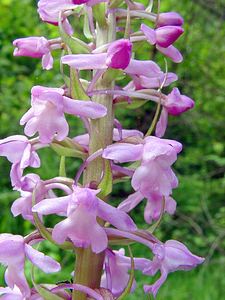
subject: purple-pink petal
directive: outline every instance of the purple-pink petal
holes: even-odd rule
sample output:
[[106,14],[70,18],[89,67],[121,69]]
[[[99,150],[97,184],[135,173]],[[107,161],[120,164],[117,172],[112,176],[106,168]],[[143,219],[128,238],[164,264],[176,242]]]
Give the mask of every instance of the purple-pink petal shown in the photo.
[[101,69],[107,69],[106,61],[107,55],[106,53],[103,53],[99,54],[83,54],[67,55],[62,57],[61,60],[63,64],[66,64],[76,69],[81,70]]
[[158,17],[157,24],[158,27],[170,25],[177,26],[182,26],[184,22],[183,18],[178,13],[174,12],[166,12],[164,13],[160,13]]
[[160,117],[156,125],[155,136],[156,134],[156,136],[161,138],[165,134],[167,127],[168,119],[168,115],[167,108],[166,110],[163,106]]
[[74,100],[64,96],[63,98],[64,110],[66,113],[84,117],[95,119],[98,118],[105,116],[107,112],[107,110],[105,106],[91,101],[88,101]]
[[131,58],[130,63],[126,69],[124,71],[129,74],[137,75],[141,76],[142,75],[148,77],[156,76],[160,73],[161,73],[160,67],[154,62],[150,60],[146,60],[146,61],[132,59]]
[[118,209],[122,210],[123,211],[128,212],[130,211],[138,205],[143,199],[144,198],[142,194],[138,191],[128,196],[128,198],[124,200],[124,201],[119,204]]
[[141,24],[141,28],[140,28],[142,32],[143,32],[146,37],[146,38],[151,45],[155,45],[156,43],[156,35],[155,30],[144,24]]
[[36,212],[42,215],[57,214],[62,215],[66,215],[68,204],[69,204],[70,196],[64,196],[66,197],[61,197],[55,198],[45,199],[36,204],[32,207],[32,211],[35,212]]
[[14,40],[13,45],[16,47],[13,54],[15,55],[13,56],[29,56],[35,58],[40,58],[44,55],[50,52],[49,44],[48,40],[43,37],[26,37],[28,38],[23,38]]
[[46,273],[51,273],[60,271],[61,267],[60,264],[50,257],[45,255],[42,253],[38,251],[29,245],[25,244],[25,253],[27,257],[32,263],[33,264]]
[[114,160],[118,162],[127,162],[140,160],[141,158],[142,153],[143,149],[143,145],[140,144],[136,145],[125,143],[119,143],[108,146],[104,151],[102,157],[108,159]]
[[167,48],[161,47],[158,45],[155,47],[162,53],[171,59],[173,62],[178,63],[182,62],[183,58],[183,57],[179,50],[172,45],[171,45],[168,47]]
[[99,199],[98,216],[103,219],[107,221],[114,226],[119,229],[124,230],[131,231],[135,231],[137,228],[135,224],[128,214],[127,214],[123,211],[119,210],[119,209],[112,206]]
[[166,108],[169,114],[174,115],[178,115],[194,107],[194,101],[190,98],[184,95],[181,95],[180,92],[178,88],[173,88],[172,92],[168,95],[165,101],[164,105]]

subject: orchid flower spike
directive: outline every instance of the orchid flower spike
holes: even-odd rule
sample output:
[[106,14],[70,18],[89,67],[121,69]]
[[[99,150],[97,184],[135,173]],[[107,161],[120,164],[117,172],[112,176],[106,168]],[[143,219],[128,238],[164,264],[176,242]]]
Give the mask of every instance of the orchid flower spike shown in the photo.
[[163,108],[160,117],[156,126],[156,136],[161,138],[164,134],[166,130],[168,121],[168,115],[175,115],[173,116],[179,115],[188,110],[193,108],[194,106],[194,101],[190,98],[185,95],[181,95],[181,94],[178,88],[173,88],[173,89],[170,94],[169,93],[163,102]]

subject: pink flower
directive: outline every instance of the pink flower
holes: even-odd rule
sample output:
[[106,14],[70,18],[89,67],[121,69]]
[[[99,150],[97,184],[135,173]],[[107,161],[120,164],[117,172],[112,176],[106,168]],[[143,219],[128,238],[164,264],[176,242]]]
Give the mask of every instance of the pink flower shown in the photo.
[[[123,248],[118,251],[112,251],[109,249],[107,249],[105,259],[105,271],[102,277],[101,283],[101,287],[107,288],[112,292],[115,297],[118,297],[124,290],[127,286],[130,277],[129,270],[131,270],[131,258],[126,256]],[[134,258],[134,269],[143,271],[149,264],[150,261],[148,259],[140,258]],[[136,286],[135,280],[132,287],[133,292]]]
[[21,179],[21,187],[20,194],[21,192],[21,197],[15,200],[12,205],[11,210],[12,213],[14,217],[15,217],[21,214],[23,218],[32,222],[33,222],[32,204],[33,192],[34,187],[36,192],[35,196],[36,204],[45,198],[43,197],[47,196],[48,189],[45,186],[43,181],[41,181],[39,176],[35,174],[28,174]]
[[64,139],[68,135],[69,127],[64,115],[66,113],[89,118],[95,119],[104,116],[106,113],[106,109],[103,105],[95,103],[91,101],[86,101],[74,100],[67,97],[63,96],[65,90],[58,88],[50,88],[39,86],[34,86],[31,91],[32,96],[31,103],[31,108],[25,114],[21,119],[20,124],[23,125],[26,123],[25,130],[25,134],[29,136],[33,136],[38,131],[40,142],[46,144],[51,142],[55,138],[60,141]]
[[148,40],[152,45],[156,44],[160,46],[161,47],[166,48],[173,44],[179,37],[184,31],[181,26],[165,26],[158,28],[154,30],[144,24],[141,25],[141,30],[146,36]]
[[6,156],[8,160],[12,163],[12,166],[10,174],[12,183],[16,188],[20,188],[21,184],[21,180],[22,174],[24,169],[30,166],[36,168],[40,167],[40,160],[34,148],[26,137],[21,135],[16,135],[0,140],[0,156]]
[[27,56],[35,58],[42,58],[42,63],[43,69],[44,69],[48,70],[52,68],[53,64],[53,58],[51,54],[51,48],[49,43],[48,40],[43,37],[30,37],[26,38],[16,39],[12,44],[16,47],[13,54],[15,56]]
[[177,88],[173,88],[172,92],[167,96],[163,102],[163,107],[160,118],[157,124],[156,129],[156,136],[161,137],[163,136],[167,128],[168,114],[175,115],[175,116],[180,114],[188,110],[193,108],[194,104],[194,101],[190,98],[184,95],[181,95],[179,89]]
[[177,187],[178,181],[170,166],[177,160],[177,154],[182,150],[182,145],[176,141],[156,138],[151,136],[144,139],[142,144],[136,144],[136,145],[125,143],[119,143],[109,146],[104,150],[103,155],[104,158],[111,159],[121,163],[133,161],[141,161],[141,165],[134,172],[131,183],[135,191],[140,191],[144,197],[154,199],[159,197],[168,196],[172,193],[172,189]]
[[91,246],[94,253],[98,253],[106,249],[108,242],[107,236],[104,230],[104,228],[99,225],[96,219],[98,217],[110,223],[114,226],[121,229],[131,231],[137,229],[131,218],[125,213],[104,202],[96,196],[101,190],[94,190],[87,188],[81,188],[74,186],[73,193],[70,195],[63,197],[48,199],[43,200],[34,206],[32,210],[43,215],[53,214],[55,213],[67,216],[67,218],[55,226],[52,233],[53,239],[58,243],[63,243],[68,238],[73,242],[76,247],[81,247],[85,248]]
[[164,13],[160,13],[157,22],[157,26],[159,27],[171,25],[174,26],[182,26],[184,22],[182,17],[177,13],[175,12],[168,12]]
[[[46,0],[40,0],[38,3],[38,12],[40,16],[41,19],[45,22],[52,24],[56,26],[58,25],[59,16],[60,12],[64,12],[63,11],[72,9],[76,7],[73,1],[71,0],[50,0],[52,1]],[[73,29],[69,23],[66,17],[63,17],[63,19],[62,23],[65,31],[69,34],[73,34]]]
[[179,26],[166,26],[160,27],[154,30],[144,24],[141,25],[141,30],[144,34],[148,42],[152,45],[156,45],[156,48],[161,52],[172,59],[173,61],[177,63],[181,62],[183,58],[182,57],[181,53],[172,45],[179,37],[183,32],[184,30]]
[[165,281],[169,273],[179,270],[191,270],[199,264],[204,263],[204,258],[195,255],[191,253],[185,245],[175,240],[169,240],[164,244],[161,245],[156,243],[153,249],[154,256],[153,260],[148,267],[144,270],[144,274],[152,276],[156,274],[159,269],[161,273],[161,277],[153,284],[151,285],[144,285],[144,289],[146,293],[152,293],[155,297],[158,291],[161,286]]
[[101,69],[106,69],[109,67],[117,69],[125,69],[128,65],[130,61],[131,57],[132,49],[132,44],[129,40],[121,39],[111,43],[108,48],[107,53],[89,54],[65,55],[61,60],[63,64],[67,64],[70,66],[80,70]]
[[[35,191],[35,203],[39,203],[41,201],[46,198],[55,198],[55,194],[53,190],[55,189],[59,189],[67,194],[71,194],[71,189],[67,186],[52,179],[50,183],[41,180],[39,176],[35,174],[28,174],[21,178],[21,187],[19,191],[21,193],[21,197],[14,201],[11,208],[11,212],[15,217],[21,214],[23,218],[32,222],[33,222],[33,214],[32,209],[33,204],[32,202],[34,189]],[[40,219],[43,216],[39,215]]]
[[173,88],[172,92],[168,95],[164,104],[164,106],[167,110],[169,114],[174,115],[178,115],[194,107],[194,101],[190,98],[184,95],[181,95],[179,89],[177,88]]
[[58,272],[60,269],[60,265],[56,261],[49,257],[36,250],[29,245],[24,242],[24,238],[22,236],[9,234],[0,234],[0,262],[8,267],[5,274],[5,279],[8,286],[12,289],[17,286],[25,297],[30,297],[30,289],[26,280],[24,272],[25,256],[36,266],[42,270],[46,273]]

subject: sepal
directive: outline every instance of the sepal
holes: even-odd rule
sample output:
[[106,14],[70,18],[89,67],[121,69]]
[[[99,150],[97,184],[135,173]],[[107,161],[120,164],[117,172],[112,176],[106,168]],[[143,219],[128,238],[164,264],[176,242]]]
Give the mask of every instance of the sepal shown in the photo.
[[99,3],[94,6],[93,7],[93,14],[96,20],[99,25],[99,26],[103,28],[107,26],[106,17],[105,19],[106,9],[106,5],[103,1],[103,3]]
[[110,194],[112,191],[113,180],[111,167],[110,162],[109,160],[104,160],[104,174],[102,180],[98,186],[98,189],[101,189],[100,193],[98,195],[99,198],[103,198]]
[[51,147],[59,156],[70,157],[77,157],[83,159],[87,158],[87,154],[84,148],[79,144],[67,138],[61,142],[55,140],[51,143]]

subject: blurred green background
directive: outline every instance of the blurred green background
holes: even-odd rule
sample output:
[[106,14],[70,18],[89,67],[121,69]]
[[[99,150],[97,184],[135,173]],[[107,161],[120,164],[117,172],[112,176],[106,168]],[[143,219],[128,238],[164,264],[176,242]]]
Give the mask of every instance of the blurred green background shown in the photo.
[[[180,155],[175,167],[180,183],[179,188],[175,190],[173,195],[178,204],[176,214],[172,217],[166,216],[156,234],[161,240],[172,239],[177,239],[185,243],[194,253],[206,257],[206,261],[204,265],[190,272],[178,272],[170,275],[168,280],[160,290],[157,299],[200,300],[215,300],[223,298],[225,289],[225,257],[225,212],[224,201],[225,181],[224,177],[225,165],[225,128],[224,123],[225,107],[224,103],[225,89],[225,71],[224,67],[225,55],[225,0],[199,0],[191,1],[161,0],[161,11],[177,11],[185,18],[185,33],[176,44],[183,54],[185,60],[180,64],[175,64],[168,61],[169,71],[178,73],[179,80],[176,84],[182,92],[196,101],[195,109],[184,114],[179,117],[170,117],[166,137],[179,140],[184,146],[184,150]],[[12,43],[15,38],[30,36],[44,36],[48,38],[57,37],[57,28],[40,22],[36,10],[36,0],[0,0],[0,139],[12,134],[23,134],[23,128],[18,126],[20,118],[29,107],[30,95],[30,90],[33,85],[44,85],[57,87],[63,84],[62,78],[58,70],[59,65],[57,61],[59,53],[54,54],[56,58],[53,71],[42,71],[39,60],[19,57],[14,59]],[[10,205],[19,195],[11,191],[9,176],[10,165],[5,158],[0,159],[0,232],[11,232],[15,234],[27,234],[32,227],[28,222],[24,222],[21,217],[13,218],[10,212]],[[155,109],[154,103],[148,103],[141,108],[134,111],[124,110],[120,111],[117,116],[125,128],[133,128],[136,122],[140,130],[146,131],[149,125]],[[73,267],[72,256],[69,252],[67,255],[47,243],[43,247],[54,257],[63,262],[64,268],[60,274],[45,277],[42,273],[37,273],[37,281],[46,280],[51,283],[55,280],[69,280]],[[38,172],[44,178],[57,176],[59,160],[50,150],[43,150],[41,156],[44,162],[42,168]],[[162,68],[166,68],[161,54],[153,52],[147,44],[143,44],[138,51],[138,58],[145,59],[153,58]],[[118,195],[124,199],[131,190],[128,184],[118,184],[115,188],[113,197],[118,199]],[[143,205],[140,205],[132,215],[139,225],[145,228],[143,220]],[[83,133],[81,123],[76,120],[72,122],[72,134]],[[146,256],[146,249],[136,245],[133,249],[134,255]],[[140,286],[144,283],[150,283],[151,279],[137,274],[136,278]],[[140,287],[130,299],[147,298]],[[70,171],[78,168],[80,161],[68,161]],[[73,20],[75,26],[81,30],[79,21]],[[29,277],[29,265],[27,271]],[[3,285],[3,275],[1,279]]]

